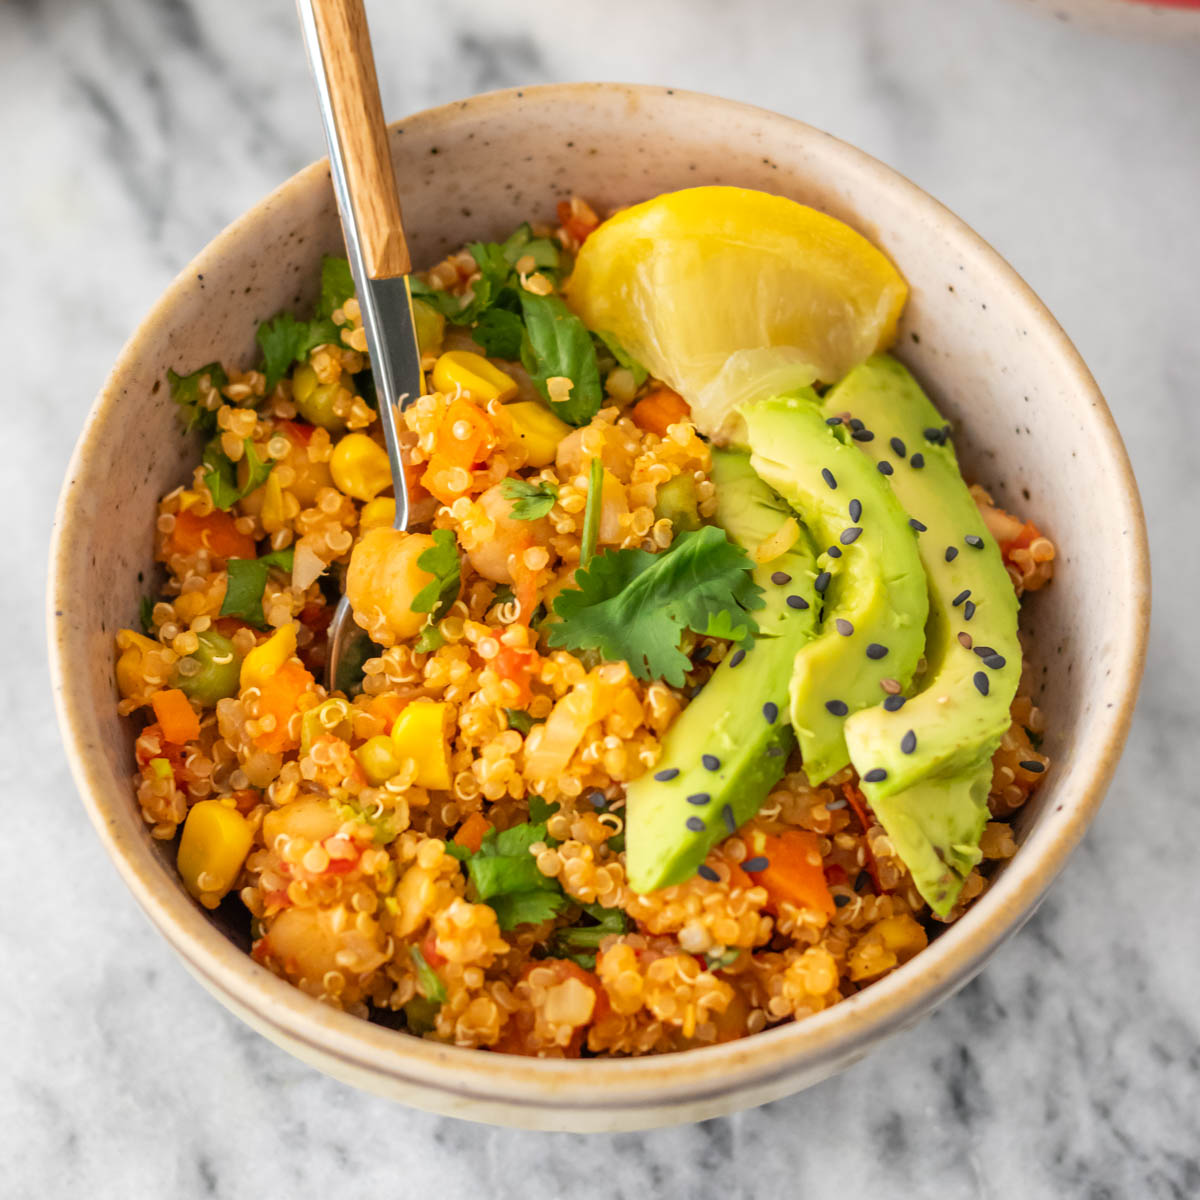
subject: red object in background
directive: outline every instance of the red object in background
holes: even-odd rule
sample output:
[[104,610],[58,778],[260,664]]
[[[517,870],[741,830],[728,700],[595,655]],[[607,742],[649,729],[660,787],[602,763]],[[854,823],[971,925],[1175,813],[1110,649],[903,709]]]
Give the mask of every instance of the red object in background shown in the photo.
[[1157,7],[1188,9],[1200,10],[1200,0],[1125,0],[1129,3],[1134,3]]

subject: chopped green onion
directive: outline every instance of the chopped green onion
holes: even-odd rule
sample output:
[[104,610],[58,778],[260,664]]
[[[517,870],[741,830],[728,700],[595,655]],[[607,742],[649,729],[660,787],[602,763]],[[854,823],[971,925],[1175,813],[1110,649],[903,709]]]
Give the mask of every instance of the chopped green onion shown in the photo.
[[580,557],[580,566],[586,568],[594,555],[597,542],[602,504],[603,478],[603,465],[599,456],[591,460],[589,471],[589,484],[584,517]]
[[447,995],[445,987],[440,978],[426,960],[418,946],[410,946],[410,955],[416,966],[418,980],[420,988],[426,998],[439,1005],[445,1002]]

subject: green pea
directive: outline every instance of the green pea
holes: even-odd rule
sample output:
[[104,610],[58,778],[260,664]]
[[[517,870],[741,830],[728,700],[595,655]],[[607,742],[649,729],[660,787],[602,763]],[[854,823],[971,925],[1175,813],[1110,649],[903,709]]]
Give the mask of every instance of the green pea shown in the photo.
[[[193,653],[180,659],[173,669],[171,679],[172,686],[179,688],[191,699],[205,706],[215,705],[218,700],[235,695],[238,691],[241,661],[230,639],[214,630],[208,630],[197,635],[199,644]],[[183,666],[186,662],[197,664],[195,668]]]
[[439,353],[443,342],[445,323],[445,317],[431,305],[419,298],[413,298],[412,309],[419,348],[422,353]]
[[676,533],[697,530],[702,523],[698,511],[698,500],[695,482],[691,474],[683,473],[676,476],[658,487],[654,512],[657,518],[670,519]]

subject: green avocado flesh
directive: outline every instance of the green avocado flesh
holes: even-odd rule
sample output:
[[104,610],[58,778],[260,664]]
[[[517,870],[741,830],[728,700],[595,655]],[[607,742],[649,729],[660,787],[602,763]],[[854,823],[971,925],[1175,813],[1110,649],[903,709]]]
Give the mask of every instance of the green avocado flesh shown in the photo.
[[1009,710],[1021,674],[1017,600],[997,546],[986,527],[960,473],[954,453],[944,436],[941,416],[906,369],[891,357],[877,356],[851,371],[824,399],[825,415],[850,414],[876,435],[858,445],[866,458],[892,466],[888,481],[901,504],[925,529],[917,534],[920,557],[928,582],[930,607],[926,641],[926,667],[913,695],[895,712],[879,706],[856,713],[846,722],[845,737],[864,792],[933,911],[943,916],[954,903],[966,874],[978,859],[978,841],[988,814],[986,803],[993,754],[1011,720]]
[[790,691],[790,714],[810,783],[819,784],[851,761],[844,733],[847,714],[878,704],[885,696],[884,679],[908,687],[923,651],[928,595],[914,531],[885,478],[856,447],[846,426],[828,426],[814,392],[760,401],[743,408],[754,471],[798,512],[809,527],[819,552],[815,589],[823,590],[824,612],[820,633],[795,654]]
[[[813,584],[818,570],[805,531],[789,550],[754,569],[754,579],[764,590],[765,607],[754,613],[760,631],[749,650],[733,649],[667,733],[656,770],[628,785],[626,796],[626,872],[633,891],[646,892],[682,882],[694,874],[711,848],[756,814],[771,786],[781,777],[794,740],[787,721],[788,695],[794,655],[814,634],[818,602]],[[744,453],[713,451],[712,479],[717,489],[717,520],[732,540],[751,553],[794,514],[758,477]]]

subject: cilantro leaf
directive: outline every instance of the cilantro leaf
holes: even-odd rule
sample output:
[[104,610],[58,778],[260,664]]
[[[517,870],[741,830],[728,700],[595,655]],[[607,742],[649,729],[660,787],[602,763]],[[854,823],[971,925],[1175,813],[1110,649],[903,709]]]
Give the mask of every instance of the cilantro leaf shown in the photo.
[[[601,407],[603,396],[594,343],[584,324],[557,295],[538,296],[522,289],[519,296],[528,337],[521,351],[522,360],[533,381],[553,412],[567,423],[576,426],[586,425]],[[555,377],[568,377],[573,385],[567,400],[551,401],[546,381]]]
[[139,613],[140,623],[144,634],[148,636],[152,635],[154,631],[153,615],[154,601],[150,596],[142,596],[139,606]]
[[436,625],[428,623],[421,631],[414,646],[415,652],[426,653],[434,652],[445,644],[445,638]]
[[460,588],[460,560],[455,536],[452,530],[440,529],[433,532],[434,546],[424,551],[417,559],[417,565],[434,576],[433,580],[417,593],[410,605],[410,611],[430,613],[430,624],[441,619],[457,599]]
[[757,632],[757,625],[750,613],[764,604],[751,573],[754,565],[743,549],[729,542],[721,529],[709,525],[683,534],[661,555],[633,549],[606,552],[593,558],[588,567],[575,570],[575,588],[562,590],[552,605],[560,620],[547,628],[548,639],[551,646],[575,650],[596,648],[609,660],[626,660],[634,674],[643,680],[660,678],[675,686],[682,686],[691,662],[678,646],[684,629],[704,634],[718,613],[728,613],[729,627],[746,629],[746,637]]
[[518,731],[524,736],[528,735],[535,724],[543,723],[544,719],[533,718],[528,712],[519,709],[505,708],[505,712],[509,728]]
[[355,288],[350,266],[346,258],[334,256],[325,256],[322,261],[320,289],[320,296],[317,307],[317,316],[332,318],[334,312],[343,307],[347,301],[355,296]]
[[583,905],[583,912],[589,919],[588,923],[583,922],[556,930],[551,939],[553,950],[559,957],[568,957],[591,970],[595,965],[595,952],[604,938],[614,934],[623,934],[629,929],[629,923],[625,913],[620,908],[606,908],[598,903]]
[[202,461],[206,468],[203,478],[215,506],[226,511],[240,500],[263,484],[272,471],[274,464],[272,460],[260,458],[252,440],[244,439],[244,456],[248,469],[246,483],[240,488],[237,483],[237,465],[221,450],[219,439],[213,439],[206,447],[202,456]]
[[474,259],[481,274],[471,282],[471,298],[454,313],[447,313],[447,319],[458,325],[472,325],[487,310],[495,304],[501,291],[507,286],[513,274],[512,266],[505,257],[501,246],[495,243],[472,242],[468,244],[467,249]]
[[462,298],[447,291],[435,288],[414,276],[410,280],[410,290],[413,297],[418,298],[431,306],[451,323],[457,323],[457,318],[463,307]]
[[216,430],[217,413],[202,404],[201,383],[206,377],[213,387],[220,389],[227,385],[228,377],[219,362],[211,362],[186,375],[180,375],[168,368],[167,377],[171,399],[180,405],[186,418],[185,432],[196,429],[205,434],[213,434]]
[[482,314],[472,332],[472,338],[488,356],[502,359],[515,360],[519,358],[525,333],[523,321],[518,313],[497,306],[490,308]]
[[425,998],[439,1005],[445,1002],[447,998],[445,986],[436,972],[428,963],[419,947],[414,945],[409,947],[409,953],[416,967],[418,983],[421,992]]
[[229,558],[226,565],[227,576],[226,589],[219,615],[236,617],[259,628],[265,627],[266,623],[262,602],[269,571],[273,567],[290,573],[295,551],[289,548],[254,559]]
[[509,514],[512,519],[525,521],[536,520],[548,514],[557,500],[558,490],[555,485],[547,481],[534,483],[510,476],[501,482],[501,493],[503,498],[513,503]]
[[593,336],[601,341],[619,365],[630,370],[634,377],[636,387],[640,387],[649,376],[648,370],[628,353],[615,335],[607,331],[598,330],[593,332]]
[[288,313],[281,313],[270,321],[260,324],[255,338],[262,351],[266,390],[269,394],[294,363],[304,361],[312,350],[321,345],[329,344],[341,346],[340,328],[327,316],[318,317],[311,321],[301,321]]
[[542,874],[528,849],[536,842],[549,842],[544,823],[523,823],[503,831],[489,830],[482,840],[479,850],[472,854],[452,843],[447,843],[447,852],[465,863],[474,892],[480,901],[489,904],[496,913],[501,929],[509,930],[520,924],[541,922],[568,907],[572,903],[562,892],[556,880]]
[[530,820],[535,823],[545,823],[549,817],[560,810],[560,804],[556,802],[547,802],[542,796],[533,795],[529,796],[529,812]]

